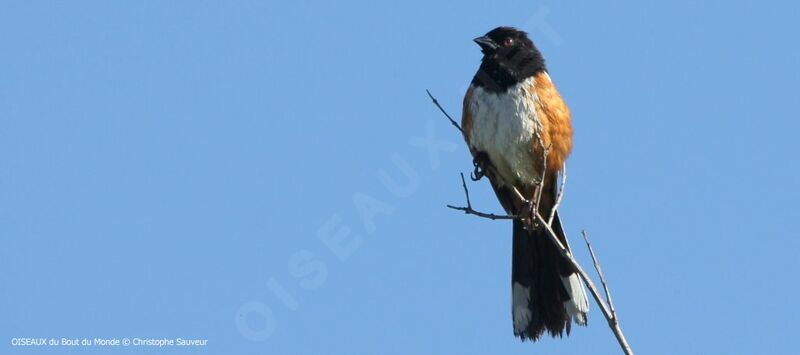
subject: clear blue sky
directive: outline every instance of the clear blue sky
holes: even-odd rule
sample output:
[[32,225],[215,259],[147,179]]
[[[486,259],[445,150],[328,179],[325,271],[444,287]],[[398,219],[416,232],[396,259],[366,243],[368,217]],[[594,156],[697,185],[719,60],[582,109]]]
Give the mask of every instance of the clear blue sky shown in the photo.
[[[454,115],[460,115],[460,100],[479,62],[480,52],[471,39],[501,24],[527,29],[548,60],[550,72],[573,112],[576,134],[563,215],[578,258],[588,267],[591,260],[578,238],[580,229],[587,228],[607,274],[627,337],[640,354],[784,354],[796,351],[798,228],[798,80],[800,76],[800,6],[793,2],[685,1],[651,4],[634,1],[601,3],[475,1],[441,4],[413,0],[400,2],[126,1],[13,1],[0,8],[0,354],[34,354],[122,352],[241,354],[616,354],[617,345],[594,304],[588,328],[577,328],[569,338],[522,344],[513,338],[510,314],[511,224],[468,217],[444,208],[464,201],[457,173],[471,170],[471,159],[458,134],[429,102],[424,90],[429,88]],[[204,338],[209,345],[196,349],[87,349],[11,347],[12,337]],[[487,182],[471,183],[474,205],[485,211],[500,211]],[[344,247],[329,248],[331,238],[343,238]]]

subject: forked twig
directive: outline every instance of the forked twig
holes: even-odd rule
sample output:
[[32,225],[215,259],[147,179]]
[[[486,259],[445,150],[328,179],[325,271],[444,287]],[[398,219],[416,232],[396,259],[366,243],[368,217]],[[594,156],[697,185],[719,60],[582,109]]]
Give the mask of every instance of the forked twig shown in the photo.
[[[624,335],[621,329],[616,313],[610,305],[603,301],[597,288],[589,276],[557,237],[550,224],[543,224],[544,227],[550,240],[558,247],[560,254],[570,262],[587,287],[600,308],[619,344],[626,355],[633,355],[633,352]],[[535,217],[541,224],[545,222],[541,215],[536,211]],[[607,285],[604,281],[603,285],[607,292]],[[599,273],[599,264],[595,264]]]
[[608,304],[610,312],[613,318],[616,319],[616,313],[615,309],[608,285],[604,274],[600,265],[596,257],[588,237],[588,233],[583,229],[581,233],[586,244],[593,262],[595,268],[599,276],[600,280],[605,292],[606,300]]
[[[546,234],[553,244],[556,245],[562,257],[566,258],[574,268],[589,290],[601,310],[624,353],[627,355],[632,355],[633,352],[624,335],[621,329],[615,310],[601,298],[600,293],[598,289],[588,274],[584,270],[562,242],[558,238],[551,225],[545,221],[538,211],[534,211],[533,217],[541,226],[541,228],[545,228]],[[523,195],[516,188],[512,188],[516,198],[520,199],[524,199]],[[604,281],[603,286],[607,291],[607,285]],[[566,233],[563,238],[567,239]],[[603,275],[601,280],[606,279]]]
[[460,175],[466,199],[467,207],[459,207],[447,204],[447,207],[453,209],[462,211],[466,214],[476,215],[477,216],[494,220],[503,220],[516,219],[516,216],[508,215],[498,215],[489,213],[485,213],[477,211],[472,208],[468,189],[466,185],[463,172]]

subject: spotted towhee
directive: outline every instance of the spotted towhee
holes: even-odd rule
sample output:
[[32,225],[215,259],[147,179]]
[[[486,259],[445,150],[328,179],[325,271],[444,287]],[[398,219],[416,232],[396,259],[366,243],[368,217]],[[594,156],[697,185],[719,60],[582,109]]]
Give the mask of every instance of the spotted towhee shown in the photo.
[[[492,167],[494,174],[487,175],[501,204],[509,214],[524,215],[524,207],[512,194],[511,189],[515,187],[527,199],[533,199],[541,180],[541,195],[536,205],[539,213],[547,219],[556,202],[558,175],[572,148],[572,128],[569,110],[550,78],[542,55],[525,33],[511,27],[499,27],[474,40],[482,48],[483,58],[464,99],[462,121],[463,133],[473,157]],[[587,323],[588,301],[581,281],[571,266],[559,253],[542,228],[526,229],[526,225],[518,219],[513,221],[512,308],[514,334],[523,340],[537,340],[546,329],[553,336],[562,336],[564,329],[569,333],[573,319],[580,326]],[[563,244],[568,246],[557,212],[551,226]]]

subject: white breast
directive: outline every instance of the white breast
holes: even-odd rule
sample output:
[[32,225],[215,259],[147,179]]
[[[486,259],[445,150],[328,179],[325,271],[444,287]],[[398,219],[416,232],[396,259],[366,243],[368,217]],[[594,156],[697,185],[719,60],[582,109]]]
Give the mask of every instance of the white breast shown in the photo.
[[532,184],[540,178],[532,152],[533,145],[536,135],[542,128],[534,106],[538,99],[534,90],[533,77],[511,87],[504,93],[494,93],[475,86],[469,108],[472,115],[472,127],[469,140],[472,147],[477,150],[487,153],[490,159],[497,169],[499,174],[509,183],[521,182],[527,184]]

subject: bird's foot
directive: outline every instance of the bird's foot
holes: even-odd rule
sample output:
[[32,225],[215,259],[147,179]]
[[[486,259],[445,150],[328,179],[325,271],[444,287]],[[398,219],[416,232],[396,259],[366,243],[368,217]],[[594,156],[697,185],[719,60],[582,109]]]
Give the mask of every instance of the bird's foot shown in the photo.
[[478,153],[473,160],[474,171],[471,175],[471,181],[477,181],[481,179],[486,175],[484,168],[483,168],[488,161],[488,156],[483,153]]
[[539,224],[536,218],[536,212],[538,209],[538,205],[535,199],[533,199],[524,201],[521,209],[521,213],[517,214],[522,222],[525,229],[531,231],[539,228]]

